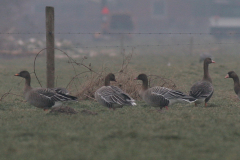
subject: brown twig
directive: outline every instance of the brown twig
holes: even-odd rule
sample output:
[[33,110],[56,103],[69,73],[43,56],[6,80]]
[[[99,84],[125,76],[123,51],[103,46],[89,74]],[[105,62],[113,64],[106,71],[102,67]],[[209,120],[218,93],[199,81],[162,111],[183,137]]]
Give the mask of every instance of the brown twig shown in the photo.
[[96,101],[96,99],[89,96],[85,94],[83,95],[85,96],[95,101]]
[[60,51],[66,55],[71,61],[70,62],[72,61],[74,63],[77,65],[83,66],[84,67],[90,71],[95,72],[93,73],[100,74],[96,72],[89,67],[82,63],[79,63],[77,62],[67,54],[67,53],[60,49],[56,48],[53,48]]
[[3,94],[0,99],[1,102],[5,97],[9,95],[12,89],[12,87],[8,92]]
[[87,73],[92,71],[86,71],[81,73],[80,73],[74,76],[70,81],[66,87],[67,89],[68,87],[74,79],[82,74]]
[[[77,74],[76,71],[76,70],[73,64],[72,63],[76,64],[77,65],[83,66],[84,67],[90,71],[95,73],[98,74],[100,74],[96,72],[89,67],[84,64],[83,63],[84,59],[86,59],[85,57],[83,58],[81,63],[76,62],[73,58],[70,57],[67,53],[60,49],[56,48],[54,48],[54,49],[59,51],[66,55],[68,58],[70,62],[71,63],[74,70],[75,74]],[[45,48],[41,50],[36,54],[36,55],[34,59],[34,72],[35,76],[38,81],[39,84],[42,88],[42,86],[37,76],[36,71],[36,60],[38,56],[42,51],[46,50],[46,48]],[[70,83],[72,81],[71,79]],[[68,83],[67,87],[69,85]],[[77,77],[76,75],[75,77]]]
[[[161,79],[164,83],[161,85],[164,86],[166,84],[171,84],[169,82],[173,83],[172,84],[172,85],[168,87],[172,87],[172,89],[176,87],[175,81],[174,83],[171,79],[166,78],[156,75],[147,75],[150,77],[149,80],[149,86],[151,86],[151,82],[157,79]],[[153,77],[155,78],[152,78]]]
[[9,95],[13,95],[23,97],[21,95],[13,94],[15,93],[10,93],[13,88],[11,88],[8,92],[3,94],[0,99],[0,101],[1,101]]

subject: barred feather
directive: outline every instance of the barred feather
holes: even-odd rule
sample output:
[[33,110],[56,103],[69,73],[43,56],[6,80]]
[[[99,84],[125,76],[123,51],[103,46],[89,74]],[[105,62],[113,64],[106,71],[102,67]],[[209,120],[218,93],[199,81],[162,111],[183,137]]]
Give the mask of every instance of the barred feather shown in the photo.
[[72,96],[64,94],[60,92],[59,93],[51,89],[45,88],[37,88],[39,89],[34,90],[42,96],[46,98],[50,99],[54,101],[66,101],[73,100],[77,100],[77,97]]
[[104,86],[100,88],[95,92],[95,98],[98,102],[104,106],[111,108],[115,106],[114,105],[124,106],[125,105],[129,105],[131,106],[136,105],[135,100],[131,98],[128,94],[124,92],[119,88],[115,86]]
[[190,96],[185,95],[185,94],[179,91],[173,90],[168,88],[156,86],[157,87],[150,88],[145,91],[142,98],[149,104],[156,107],[160,107],[161,108],[172,104],[176,102],[183,102],[185,101],[190,103],[195,101],[196,99]]
[[51,88],[51,90],[55,91],[55,92],[67,95],[69,95],[69,91],[65,88],[59,87],[55,88]]

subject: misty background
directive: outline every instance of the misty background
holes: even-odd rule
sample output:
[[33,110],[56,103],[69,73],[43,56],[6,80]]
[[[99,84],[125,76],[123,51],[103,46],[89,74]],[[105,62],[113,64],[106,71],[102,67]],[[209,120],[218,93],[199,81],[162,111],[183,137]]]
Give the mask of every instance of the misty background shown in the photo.
[[[127,15],[131,18],[132,28],[131,30],[118,30],[115,32],[147,33],[179,33],[209,33],[209,19],[212,10],[211,7],[213,0],[130,0],[73,0],[69,1],[63,0],[10,0],[0,0],[1,8],[1,20],[0,32],[2,33],[0,38],[2,47],[9,48],[10,46],[9,41],[18,40],[17,44],[22,44],[21,40],[32,38],[31,40],[35,42],[35,39],[45,39],[45,7],[50,6],[54,7],[55,13],[55,38],[60,39],[70,39],[71,41],[80,42],[84,40],[92,40],[93,34],[78,34],[81,33],[88,33],[103,32],[103,25],[110,14],[123,13]],[[107,13],[103,13],[104,6],[108,9]],[[4,33],[20,33],[18,34],[2,34]],[[61,34],[63,33],[79,33],[77,34]],[[111,32],[111,30],[107,30],[106,32]],[[141,38],[144,36],[140,36],[137,38]]]
[[178,30],[185,31],[189,30],[194,31],[200,31],[206,29],[208,23],[207,20],[209,16],[209,8],[212,0],[147,0],[149,1],[141,0],[105,0],[107,2],[103,2],[104,0],[73,0],[69,1],[61,0],[53,0],[49,1],[45,0],[13,0],[9,1],[5,0],[1,0],[1,15],[1,24],[1,31],[34,32],[45,32],[45,6],[53,6],[55,10],[55,32],[62,32],[70,31],[81,32],[94,32],[99,31],[101,20],[101,11],[104,3],[109,9],[109,13],[120,12],[126,12],[131,15],[136,26],[136,30],[140,32],[145,31],[163,31]]

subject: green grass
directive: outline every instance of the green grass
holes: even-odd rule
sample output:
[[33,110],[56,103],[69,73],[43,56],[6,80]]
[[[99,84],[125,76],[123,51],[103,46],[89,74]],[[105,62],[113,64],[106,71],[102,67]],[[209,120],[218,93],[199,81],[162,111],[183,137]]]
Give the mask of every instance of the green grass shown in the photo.
[[[221,50],[214,51],[214,60],[218,63],[210,65],[210,71],[215,89],[214,95],[206,108],[201,105],[195,108],[193,104],[177,104],[169,107],[169,110],[162,113],[138,100],[138,105],[134,107],[126,107],[112,111],[92,101],[84,101],[68,103],[68,105],[80,112],[77,115],[65,115],[61,114],[55,115],[49,114],[22,101],[22,97],[9,95],[0,102],[0,160],[6,160],[49,159],[53,160],[78,159],[117,159],[121,160],[158,159],[232,159],[239,159],[240,154],[239,150],[240,146],[240,102],[234,97],[233,82],[231,79],[223,79],[229,70],[235,70],[240,76],[239,63],[238,47],[222,46]],[[133,59],[128,66],[136,70],[136,75],[143,72],[149,74],[156,74],[173,80],[177,84],[177,88],[185,92],[188,92],[192,84],[196,81],[201,79],[203,74],[202,64],[198,62],[198,55],[200,48],[195,48],[194,55],[190,56],[183,52],[188,49],[170,48],[166,48],[162,49],[153,47],[145,50],[135,50]],[[11,93],[17,94],[21,94],[24,82],[21,78],[12,76],[16,73],[24,69],[33,72],[33,61],[34,57],[5,60],[0,60],[0,96],[12,89]],[[104,64],[109,72],[117,72],[121,65],[121,57],[115,57],[102,56],[96,57],[88,58],[86,64],[91,62],[93,69],[98,70]],[[67,60],[56,60],[56,72],[58,76],[58,86],[66,86],[74,75],[74,72],[70,64],[66,64]],[[40,78],[42,84],[45,84],[45,62],[43,57],[40,57],[37,62],[37,73]],[[88,115],[81,113],[84,109],[90,110],[99,114],[97,115]],[[37,87],[39,86],[35,78],[32,81],[32,86]],[[77,72],[85,71],[82,67],[77,67]],[[71,87],[73,94],[77,92],[77,88]],[[208,46],[209,47],[205,48],[209,50],[217,46]],[[167,66],[167,62],[171,62],[171,67]]]

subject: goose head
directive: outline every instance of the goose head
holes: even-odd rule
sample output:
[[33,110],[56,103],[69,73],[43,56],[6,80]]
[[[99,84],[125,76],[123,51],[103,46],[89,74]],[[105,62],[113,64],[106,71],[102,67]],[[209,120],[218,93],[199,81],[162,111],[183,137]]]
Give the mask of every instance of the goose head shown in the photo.
[[133,80],[139,80],[146,81],[147,79],[147,75],[145,74],[140,74]]
[[28,79],[30,78],[30,73],[27,71],[23,71],[19,72],[19,73],[14,75],[14,76],[18,76],[23,78]]
[[209,64],[214,63],[216,62],[211,59],[212,58],[207,58],[204,60],[204,64]]
[[229,71],[227,75],[226,74],[225,78],[234,78],[238,77],[236,73],[233,71]]
[[113,73],[109,73],[106,77],[106,79],[108,79],[110,81],[115,81],[116,83],[115,75]]

